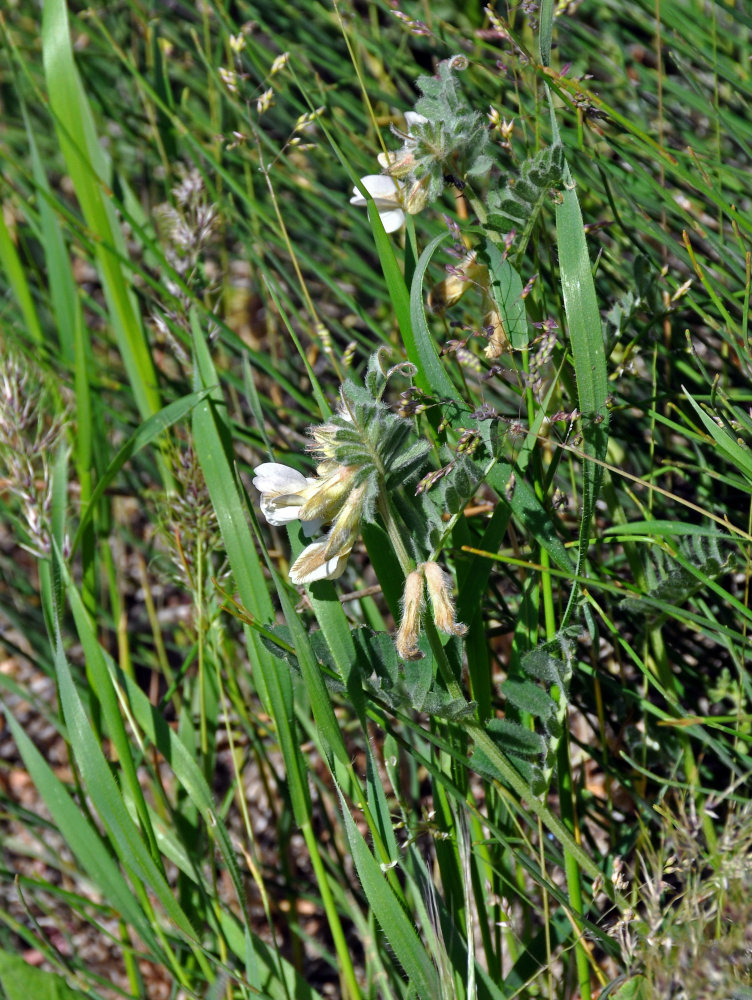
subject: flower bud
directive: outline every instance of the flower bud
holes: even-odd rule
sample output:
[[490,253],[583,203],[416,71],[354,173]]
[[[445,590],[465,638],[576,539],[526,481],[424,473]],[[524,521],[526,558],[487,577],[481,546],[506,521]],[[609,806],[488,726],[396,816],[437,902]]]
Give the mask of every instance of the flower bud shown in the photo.
[[424,209],[429,200],[429,193],[430,175],[426,175],[411,186],[405,195],[404,200],[405,209],[407,213],[412,215],[417,214]]
[[488,282],[488,272],[486,267],[477,261],[477,255],[475,251],[471,251],[446,279],[434,286],[429,294],[428,301],[429,309],[436,314],[441,314],[460,300],[467,290],[475,284],[486,286]]
[[304,521],[319,519],[323,521],[331,521],[341,509],[343,504],[353,489],[353,480],[357,470],[352,467],[338,465],[332,462],[321,463],[317,470],[319,478],[307,492],[305,501],[299,512],[299,518]]
[[425,562],[422,568],[424,573],[433,611],[434,623],[441,632],[457,636],[465,635],[467,626],[457,621],[449,578],[436,562]]
[[402,179],[406,177],[416,166],[416,160],[413,149],[409,148],[403,148],[397,151],[390,151],[378,154],[377,158],[380,165],[390,177]]
[[490,312],[486,318],[486,325],[491,327],[491,332],[489,340],[484,352],[486,358],[490,360],[494,360],[510,350],[510,344],[501,317],[495,309]]
[[396,650],[399,657],[404,660],[413,660],[420,659],[423,655],[418,646],[421,622],[421,616],[424,605],[424,587],[423,574],[421,570],[416,570],[407,575],[402,600],[402,617],[395,641]]

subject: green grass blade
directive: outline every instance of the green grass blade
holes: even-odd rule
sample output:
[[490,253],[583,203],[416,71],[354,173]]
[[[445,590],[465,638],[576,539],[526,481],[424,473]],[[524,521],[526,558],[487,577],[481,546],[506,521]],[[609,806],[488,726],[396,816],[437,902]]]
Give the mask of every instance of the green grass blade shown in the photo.
[[[578,574],[587,554],[591,521],[602,478],[601,462],[605,460],[608,443],[608,378],[602,325],[579,201],[569,168],[565,162],[563,187],[556,205],[557,244],[560,276],[570,347],[573,357],[583,437],[583,452],[586,457],[583,464],[582,511],[578,555]],[[553,142],[561,140],[550,95]],[[577,591],[576,587],[571,590],[569,603],[564,618],[568,619],[574,607]]]
[[28,1000],[32,997],[36,1000],[82,1000],[89,992],[83,993],[68,986],[64,978],[57,974],[33,967],[20,956],[11,954],[3,950],[0,954],[0,984],[7,1000]]
[[75,355],[74,332],[83,322],[80,303],[71,267],[71,263],[59,221],[53,207],[53,196],[28,117],[27,111],[24,106],[24,119],[34,178],[39,194],[39,205],[40,225],[49,282],[51,306],[56,320],[57,334],[62,356],[68,366],[72,367]]
[[744,446],[737,441],[726,428],[718,425],[698,404],[686,388],[682,385],[682,390],[700,419],[706,430],[712,437],[727,460],[745,476],[752,483],[752,454],[748,446]]
[[[508,504],[519,523],[524,527],[549,554],[561,569],[571,568],[572,562],[550,516],[534,492],[510,464],[502,463],[493,467],[487,478],[488,483],[494,488],[501,499],[501,503]],[[509,490],[513,474],[515,478],[513,489]],[[511,496],[507,497],[507,492],[511,492]]]
[[24,269],[3,216],[0,212],[0,265],[5,272],[7,280],[7,287],[13,291],[26,326],[29,336],[38,346],[44,342],[44,337]]
[[410,293],[410,326],[406,330],[401,328],[408,358],[417,368],[415,382],[423,391],[460,402],[461,398],[446,372],[440,360],[437,347],[428,327],[423,299],[423,281],[425,273],[434,253],[447,234],[445,233],[437,236],[428,244],[418,260],[413,277]]
[[540,55],[542,65],[546,67],[550,65],[550,60],[552,41],[552,32],[554,12],[554,0],[542,0],[539,14],[540,22],[540,29],[538,35],[538,39]]
[[488,240],[483,253],[488,259],[489,274],[491,281],[490,291],[503,323],[504,330],[512,350],[521,350],[527,348],[530,338],[521,277],[507,257],[503,255],[496,245]]
[[51,110],[54,115],[59,141],[87,228],[95,243],[95,251],[109,313],[119,348],[141,416],[146,419],[160,408],[157,380],[136,300],[121,262],[127,259],[127,252],[112,200],[106,160],[98,141],[92,115],[74,61],[65,0],[44,0],[42,31],[43,57]]
[[210,789],[201,770],[181,739],[168,725],[133,679],[117,671],[114,662],[104,654],[113,682],[116,675],[123,686],[129,709],[142,732],[170,764],[180,785],[201,815],[217,841],[225,864],[232,880],[239,904],[245,906],[245,893],[236,857],[226,827],[218,814]]
[[[275,583],[283,614],[289,629],[318,731],[329,766],[333,768],[335,756],[345,766],[349,765],[350,758],[318,663],[313,652],[309,639],[297,614],[285,586],[275,573]],[[346,633],[349,638],[349,628]]]
[[66,591],[86,660],[87,676],[100,709],[103,723],[113,742],[121,769],[121,783],[135,804],[137,814],[154,862],[164,876],[164,872],[156,845],[156,840],[149,813],[139,781],[132,751],[132,742],[127,733],[120,710],[116,693],[105,660],[105,655],[98,641],[81,597],[69,579]]
[[190,394],[169,404],[146,420],[119,450],[92,492],[87,508],[83,511],[72,546],[72,551],[75,551],[100,499],[129,459],[155,440],[166,430],[191,412],[207,395],[207,389]]
[[195,312],[192,319],[196,365],[195,375],[198,392],[202,393],[204,399],[193,409],[193,429],[197,451],[215,510],[237,588],[245,608],[263,623],[274,621],[274,611],[267,584],[248,523],[246,510],[233,470],[232,444],[229,429],[220,415],[220,408],[224,409],[224,403],[218,385],[218,379]]
[[420,1000],[434,1000],[442,995],[437,973],[412,923],[396,898],[379,864],[374,857],[354,821],[344,799],[340,793],[341,804],[347,836],[356,870],[368,902],[397,959],[409,977],[412,986]]
[[143,883],[151,888],[175,927],[194,943],[197,939],[196,931],[175,899],[174,891],[167,883],[151,856],[128,812],[111,770],[85,712],[62,647],[62,640],[58,633],[54,643],[54,656],[62,706],[67,726],[70,745],[84,785],[115,846],[122,861]]
[[[221,402],[219,390],[215,390],[193,410],[193,431],[196,450],[216,514],[240,600],[249,613],[263,623],[274,621],[274,610],[255,544],[248,523],[246,509],[233,470],[232,447],[229,431],[219,414]],[[311,807],[305,764],[294,731],[293,690],[287,667],[268,653],[252,630],[246,629],[250,654],[261,679],[260,692],[275,723],[286,765],[290,796],[296,821],[301,826],[309,820]],[[197,378],[206,386],[216,385],[216,374],[195,313],[192,319]]]
[[378,213],[368,192],[364,188],[361,192],[367,196],[369,204],[369,216],[376,248],[392,306],[406,352],[411,360],[411,350],[414,350],[414,336],[412,328],[410,296],[392,244],[384,228]]

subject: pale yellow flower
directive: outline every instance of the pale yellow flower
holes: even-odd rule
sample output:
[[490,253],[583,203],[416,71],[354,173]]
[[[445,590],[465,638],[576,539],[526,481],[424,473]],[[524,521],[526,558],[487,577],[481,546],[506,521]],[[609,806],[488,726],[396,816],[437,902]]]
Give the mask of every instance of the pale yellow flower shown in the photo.
[[434,623],[439,630],[447,634],[462,636],[467,632],[467,626],[457,621],[450,579],[436,562],[426,562],[422,566],[433,611]]
[[405,584],[402,600],[402,615],[400,625],[395,640],[395,645],[398,656],[404,660],[413,660],[420,659],[423,655],[418,646],[421,624],[421,617],[424,606],[424,580],[422,571],[418,569],[408,574]]
[[322,539],[307,546],[299,556],[291,568],[289,575],[292,582],[297,585],[309,584],[321,579],[336,579],[342,574],[351,551],[359,535],[363,502],[366,484],[364,483],[349,492],[327,535]]
[[306,535],[310,537],[322,524],[331,522],[331,528],[325,537],[307,546],[290,569],[290,580],[297,585],[307,584],[323,579],[335,579],[341,575],[359,534],[366,483],[354,488],[353,481],[357,470],[329,461],[319,464],[317,478],[307,478],[297,471],[279,463],[263,463],[255,468],[254,486],[261,492],[261,510],[268,523],[279,527],[299,519]]

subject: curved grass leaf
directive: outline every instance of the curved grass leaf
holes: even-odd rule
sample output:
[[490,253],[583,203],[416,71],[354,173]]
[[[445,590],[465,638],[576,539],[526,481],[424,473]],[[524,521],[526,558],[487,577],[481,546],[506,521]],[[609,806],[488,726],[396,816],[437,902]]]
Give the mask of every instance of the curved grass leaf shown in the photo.
[[719,426],[705,410],[701,408],[686,388],[682,385],[682,390],[700,419],[702,423],[728,461],[744,475],[752,483],[752,453],[748,446],[742,446],[725,426]]
[[411,985],[420,1000],[434,1000],[442,995],[437,973],[413,925],[395,896],[381,867],[372,854],[354,821],[340,791],[340,798],[347,836],[356,870],[368,902],[397,959],[409,977]]
[[92,492],[88,505],[82,514],[72,545],[72,551],[75,551],[92,516],[97,503],[124,465],[131,457],[153,441],[168,428],[188,414],[200,402],[205,398],[209,390],[202,390],[188,395],[169,404],[146,420],[119,450]]
[[62,0],[44,0],[42,25],[42,50],[51,110],[54,116],[59,141],[86,225],[92,238],[110,319],[141,417],[146,419],[160,408],[157,380],[136,300],[122,263],[128,256],[109,187],[108,166],[97,136],[93,118],[74,61],[66,3]]
[[135,876],[151,889],[175,927],[192,942],[197,942],[197,934],[190,921],[176,900],[174,892],[155,863],[130,816],[99,742],[87,717],[62,648],[62,640],[58,633],[54,642],[54,654],[62,707],[68,729],[68,738],[83,784],[107,830],[122,862]]
[[[570,346],[573,358],[582,426],[584,460],[582,472],[582,516],[580,526],[577,572],[578,576],[586,558],[590,533],[590,525],[602,478],[602,463],[605,459],[608,442],[608,378],[602,326],[579,201],[568,165],[564,160],[563,185],[556,202],[556,219],[560,277]],[[561,141],[550,95],[552,129],[554,143]],[[575,585],[572,590],[563,623],[571,616],[578,589]]]
[[423,295],[423,279],[427,268],[437,248],[448,235],[444,233],[438,235],[426,246],[417,263],[412,281],[409,299],[410,303],[410,325],[408,331],[402,330],[404,343],[408,358],[417,368],[415,383],[426,392],[462,403],[462,399],[447,374],[440,360],[436,344],[427,325]]
[[6,710],[7,723],[26,768],[56,825],[82,868],[99,888],[109,903],[135,930],[154,958],[159,960],[161,948],[149,919],[140,906],[132,888],[117,865],[100,832],[94,828],[84,816],[68,791],[39,752],[10,711]]
[[486,259],[491,280],[490,291],[502,321],[505,333],[512,350],[521,350],[527,347],[530,339],[521,277],[508,259],[493,242],[487,241],[481,257]]
[[[199,388],[215,387],[193,410],[193,433],[196,450],[214,508],[241,603],[253,617],[264,623],[274,621],[274,610],[255,543],[248,524],[246,507],[235,478],[229,429],[219,413],[223,403],[217,384],[217,376],[195,310],[191,316],[195,361],[195,379]],[[285,762],[292,807],[297,823],[301,826],[309,820],[311,807],[305,764],[295,732],[292,682],[287,670],[280,671],[276,660],[264,647],[258,635],[247,626],[245,632],[261,695],[266,709],[274,720]]]

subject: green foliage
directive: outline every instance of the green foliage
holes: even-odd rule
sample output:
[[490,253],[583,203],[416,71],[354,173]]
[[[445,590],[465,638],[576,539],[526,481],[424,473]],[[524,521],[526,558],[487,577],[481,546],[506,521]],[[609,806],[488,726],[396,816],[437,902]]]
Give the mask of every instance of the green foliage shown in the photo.
[[[422,95],[415,106],[415,111],[429,121],[414,125],[412,131],[416,141],[415,157],[420,167],[422,149],[437,161],[436,168],[443,169],[444,173],[455,173],[460,177],[481,177],[489,171],[493,161],[485,153],[488,142],[488,134],[481,112],[471,109],[461,92],[455,74],[467,68],[468,62],[464,56],[455,56],[439,63],[435,76],[419,76],[416,84]],[[416,180],[420,180],[425,167],[413,170]]]
[[22,957],[0,951],[0,983],[8,1000],[26,1000],[30,995],[41,1000],[80,1000],[85,994],[68,986],[62,977],[30,966]]
[[[570,642],[563,638],[547,643],[527,653],[521,660],[521,670],[535,680],[510,678],[503,682],[500,689],[506,701],[506,718],[490,720],[487,729],[496,745],[507,755],[528,782],[532,793],[538,796],[546,795],[554,771],[557,754],[564,735],[569,701],[569,690],[572,673]],[[475,752],[481,767],[489,767],[484,754]],[[510,714],[527,720],[526,724],[512,720]],[[562,652],[565,659],[555,656],[555,652]]]
[[520,276],[508,259],[491,240],[487,240],[480,254],[480,259],[488,265],[490,280],[490,293],[503,324],[505,334],[511,349],[515,351],[526,349],[530,340],[527,315],[523,295],[523,286]]
[[369,391],[348,381],[343,384],[341,392],[343,412],[332,417],[327,425],[333,438],[329,453],[334,460],[342,465],[359,467],[362,478],[373,477],[383,481],[388,489],[398,483],[405,483],[418,473],[430,448],[427,441],[407,441],[413,432],[410,422],[399,417]]
[[564,182],[564,150],[562,144],[558,142],[537,152],[522,163],[517,176],[509,179],[503,190],[490,190],[487,200],[488,216],[487,223],[490,229],[500,234],[515,229],[518,257],[523,253],[539,215],[544,206],[552,201]]
[[[752,768],[752,710],[748,668],[750,545],[749,171],[752,149],[749,18],[740,6],[670,0],[531,9],[431,3],[420,13],[343,5],[200,5],[178,18],[168,5],[120,4],[79,13],[61,0],[19,1],[3,12],[0,57],[3,81],[0,432],[2,699],[7,726],[0,734],[0,993],[51,996],[303,997],[592,998],[597,979],[605,996],[667,998],[690,983],[713,1000],[747,996],[750,834],[741,792]],[[357,471],[333,481],[319,505],[345,558],[295,587],[289,565],[316,544],[291,519],[332,468]],[[346,194],[381,152],[406,228],[387,235],[374,203],[369,226]],[[279,461],[284,517],[260,524],[247,469]],[[426,310],[427,291],[442,278],[446,309]],[[666,843],[665,858],[636,860],[649,844]],[[389,153],[378,132],[390,129],[402,146]]]
[[645,592],[642,596],[626,598],[622,603],[623,608],[631,613],[645,615],[657,620],[665,615],[666,606],[680,608],[697,592],[706,588],[709,582],[732,570],[735,562],[735,555],[730,549],[723,555],[717,538],[706,538],[694,535],[678,549],[684,563],[679,563],[662,549],[654,549],[645,567]]

